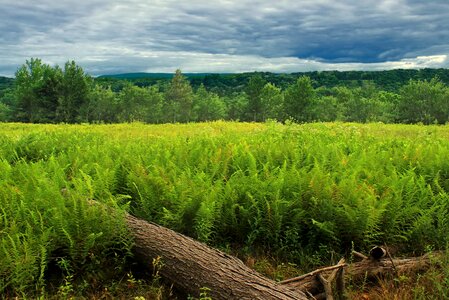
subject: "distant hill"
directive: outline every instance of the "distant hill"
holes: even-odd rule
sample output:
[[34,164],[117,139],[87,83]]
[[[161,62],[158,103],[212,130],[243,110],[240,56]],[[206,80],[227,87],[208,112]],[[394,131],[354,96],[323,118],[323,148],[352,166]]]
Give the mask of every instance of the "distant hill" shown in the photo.
[[8,88],[12,88],[12,87],[14,83],[14,79],[12,78],[0,76],[0,91],[1,91]]
[[[230,95],[235,92],[243,92],[250,78],[256,74],[261,76],[265,81],[270,82],[283,89],[294,83],[299,76],[307,76],[311,78],[315,88],[322,87],[331,88],[337,86],[346,86],[352,88],[361,87],[368,83],[374,84],[377,88],[388,91],[398,92],[399,88],[405,84],[410,80],[430,80],[436,77],[444,83],[449,85],[449,69],[395,69],[397,70],[375,71],[318,71],[290,73],[251,72],[243,73],[183,73],[189,80],[193,88],[196,88],[202,84],[209,90],[220,95]],[[114,91],[120,91],[123,87],[123,81],[129,81],[136,85],[141,87],[148,86],[162,82],[167,82],[173,77],[173,73],[142,73],[131,73],[103,75],[96,78],[97,82],[102,83],[107,86],[111,86]]]
[[[104,78],[125,79],[142,79],[146,78],[155,79],[163,79],[172,78],[174,74],[175,73],[152,73],[139,72],[135,73],[127,73],[117,74],[101,75],[96,78]],[[183,75],[190,78],[199,77],[203,77],[208,75],[212,75],[212,73],[183,73]]]

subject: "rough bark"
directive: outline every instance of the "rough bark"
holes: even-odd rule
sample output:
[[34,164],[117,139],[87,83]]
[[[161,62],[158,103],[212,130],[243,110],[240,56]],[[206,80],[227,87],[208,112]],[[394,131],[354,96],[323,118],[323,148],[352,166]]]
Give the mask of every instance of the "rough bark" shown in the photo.
[[[376,278],[390,274],[394,275],[425,270],[441,257],[441,253],[434,253],[413,258],[393,259],[388,251],[380,247],[373,248],[370,252],[371,258],[353,250],[354,257],[362,258],[362,261],[347,265],[343,259],[336,265],[322,268],[306,274],[280,282],[275,282],[265,277],[244,265],[242,261],[236,258],[169,229],[137,218],[126,213],[127,226],[134,238],[134,254],[143,262],[150,265],[153,260],[159,257],[164,265],[159,271],[160,275],[182,291],[194,296],[198,296],[201,288],[210,288],[209,294],[214,300],[225,299],[258,299],[275,300],[280,299],[287,300],[300,299],[332,299],[331,283],[336,280],[336,293],[340,299],[344,298],[345,279],[350,279],[354,281]],[[90,200],[88,204],[99,205],[94,201]],[[113,213],[113,209],[107,208]]]
[[368,259],[349,265],[346,271],[347,275],[355,280],[365,278],[374,278],[387,275],[400,274],[411,272],[417,272],[425,270],[429,268],[432,262],[432,255],[423,255],[425,256],[399,259],[391,259],[389,256],[378,260]]
[[351,264],[347,266],[339,264],[330,267],[326,267],[298,277],[289,279],[278,283],[293,290],[298,290],[307,291],[314,295],[324,292],[323,286],[317,275],[328,276],[336,269],[344,268],[344,272],[346,279],[350,279],[354,281],[369,279],[376,279],[383,276],[402,274],[410,272],[416,272],[425,270],[430,267],[433,260],[438,259],[439,254],[437,253],[431,255],[425,255],[420,257],[397,259],[393,259],[390,257],[386,257],[378,259],[369,258],[361,254],[359,257],[366,257],[362,261]]
[[294,299],[308,299],[304,293],[299,290],[293,290],[281,285],[277,284],[244,265],[240,260],[192,239],[161,226],[144,221],[127,214],[127,224],[134,238],[134,253],[141,259],[150,264],[153,258],[160,257],[163,265],[159,272],[163,278],[167,279],[180,289],[197,297],[201,288],[206,287],[211,290],[207,293],[214,299],[281,299],[285,300]]

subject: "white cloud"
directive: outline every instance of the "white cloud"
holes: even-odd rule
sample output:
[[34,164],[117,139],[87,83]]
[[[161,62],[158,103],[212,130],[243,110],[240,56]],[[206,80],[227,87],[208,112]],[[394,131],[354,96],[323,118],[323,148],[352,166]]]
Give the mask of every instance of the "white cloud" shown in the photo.
[[[143,71],[144,72],[163,72],[170,73],[179,68],[184,72],[192,73],[199,72],[224,73],[240,72],[263,71],[284,73],[299,72],[318,70],[372,70],[405,69],[430,68],[449,67],[448,55],[421,56],[414,58],[408,58],[397,61],[374,63],[329,63],[312,60],[300,59],[292,57],[268,58],[257,56],[250,56],[219,54],[212,54],[185,52],[160,52],[156,53],[142,53],[140,57],[134,56],[132,60],[133,69],[129,69],[129,66],[123,66],[115,65],[109,61],[101,61],[106,65],[111,66],[110,72],[114,73]],[[82,61],[82,64],[93,73],[98,73],[89,67],[89,64],[93,66],[98,65],[98,61],[92,64],[86,61]]]
[[449,44],[449,2],[441,0],[426,2],[415,0],[338,0],[283,0],[273,1],[251,0],[184,1],[166,0],[107,0],[78,1],[72,0],[25,0],[21,1],[3,0],[0,15],[0,74],[12,75],[17,67],[31,57],[39,57],[52,64],[62,64],[66,61],[73,59],[95,74],[116,72],[157,71],[172,71],[179,67],[191,72],[235,72],[255,70],[285,72],[331,69],[363,69],[441,67],[448,66]]

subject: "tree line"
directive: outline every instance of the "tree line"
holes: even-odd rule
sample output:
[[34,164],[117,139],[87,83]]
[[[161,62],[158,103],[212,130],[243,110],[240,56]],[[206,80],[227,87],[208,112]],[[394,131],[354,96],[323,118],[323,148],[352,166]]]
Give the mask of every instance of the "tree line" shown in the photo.
[[[449,88],[438,76],[431,79],[410,79],[399,86],[394,82],[384,82],[388,86],[398,86],[394,88],[382,88],[373,80],[368,79],[358,80],[356,85],[333,84],[318,85],[313,76],[283,74],[273,77],[263,73],[240,75],[210,75],[199,77],[188,78],[178,70],[170,79],[146,80],[122,80],[103,78],[93,78],[73,61],[68,61],[63,67],[46,65],[38,58],[29,60],[16,71],[14,83],[0,93],[0,121],[8,121],[42,123],[110,123],[139,121],[149,123],[176,123],[212,121],[217,119],[262,122],[271,119],[282,121],[290,120],[298,122],[332,121],[443,124],[449,121]],[[221,88],[219,84],[231,80],[239,80],[233,89]],[[331,78],[340,72],[335,71],[319,75]],[[403,70],[398,72],[388,71],[384,74],[403,74]],[[342,72],[346,77],[351,78],[351,72]],[[370,73],[357,72],[368,78]],[[269,80],[273,78],[284,78],[284,81]],[[435,74],[428,70],[421,74]],[[437,70],[441,75],[447,73]]]

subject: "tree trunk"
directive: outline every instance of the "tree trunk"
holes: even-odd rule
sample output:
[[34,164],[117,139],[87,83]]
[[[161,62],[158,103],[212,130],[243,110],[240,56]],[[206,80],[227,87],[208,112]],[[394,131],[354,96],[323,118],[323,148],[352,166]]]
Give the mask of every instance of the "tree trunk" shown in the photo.
[[288,279],[277,284],[290,288],[292,290],[297,290],[306,291],[314,295],[318,294],[324,291],[323,286],[317,275],[328,276],[336,269],[340,268],[344,268],[346,278],[355,281],[370,279],[377,279],[383,276],[390,275],[396,275],[405,274],[409,272],[417,272],[425,270],[429,268],[433,261],[438,261],[438,259],[441,255],[437,253],[430,254],[432,255],[427,254],[420,257],[397,259],[393,259],[390,257],[386,257],[379,259],[375,259],[372,257],[366,257],[361,261],[347,265],[341,264],[316,270],[310,273],[294,278]]
[[[332,299],[331,284],[336,281],[336,291],[342,298],[346,278],[354,281],[377,278],[388,274],[394,275],[425,270],[431,266],[433,262],[438,262],[443,255],[438,252],[427,254],[420,257],[397,259],[393,259],[387,251],[380,247],[373,248],[370,253],[371,258],[353,250],[353,255],[363,260],[347,265],[343,259],[336,265],[322,268],[306,274],[280,282],[274,282],[246,266],[239,259],[164,227],[137,218],[126,213],[126,222],[129,229],[134,238],[134,245],[133,252],[140,261],[150,266],[154,258],[160,258],[163,265],[159,272],[162,277],[187,294],[198,297],[201,288],[209,288],[208,294],[213,300],[226,299],[255,299],[278,300],[309,299],[305,293],[316,296],[310,298],[319,299],[323,298]],[[91,199],[90,204],[94,205],[99,204]]]
[[127,224],[134,238],[135,245],[133,250],[137,257],[151,265],[153,258],[160,257],[163,265],[160,271],[161,276],[171,282],[178,288],[193,296],[198,296],[201,288],[206,287],[210,289],[208,295],[214,299],[281,299],[285,300],[294,299],[307,299],[306,295],[299,290],[293,290],[266,278],[244,265],[242,261],[190,238],[158,225],[147,222],[127,214]]

